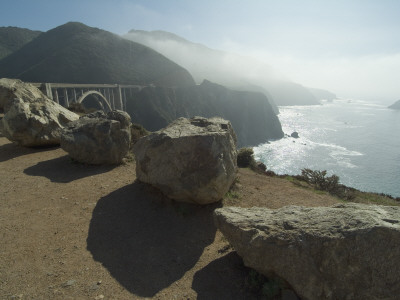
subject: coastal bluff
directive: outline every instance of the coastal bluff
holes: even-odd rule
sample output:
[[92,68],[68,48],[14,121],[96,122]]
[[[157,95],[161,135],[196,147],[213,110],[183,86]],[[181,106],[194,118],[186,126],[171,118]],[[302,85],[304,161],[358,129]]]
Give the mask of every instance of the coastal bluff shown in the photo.
[[196,116],[201,116],[206,118],[219,117],[230,121],[237,136],[237,147],[251,146],[255,146],[266,142],[271,139],[280,139],[284,135],[282,129],[281,124],[270,103],[268,98],[263,94],[258,92],[240,91],[229,89],[221,85],[205,80],[202,84],[183,87],[174,88],[150,86],[133,91],[131,98],[127,102],[126,110],[130,115],[134,123],[142,124],[147,130],[154,131],[159,130],[180,117],[189,118]]
[[393,104],[388,107],[388,108],[398,110],[400,110],[400,100],[397,101]]

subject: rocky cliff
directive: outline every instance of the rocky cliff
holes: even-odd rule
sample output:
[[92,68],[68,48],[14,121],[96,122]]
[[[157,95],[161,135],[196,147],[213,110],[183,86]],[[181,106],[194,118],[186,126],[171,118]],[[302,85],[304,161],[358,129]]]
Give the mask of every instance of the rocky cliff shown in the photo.
[[247,146],[253,146],[265,142],[270,139],[278,139],[283,137],[283,132],[278,118],[264,94],[255,92],[235,91],[205,80],[202,84],[192,86],[177,88],[155,87],[147,87],[133,91],[127,102],[127,111],[131,116],[133,122],[142,124],[147,129],[153,131],[161,129],[174,120],[180,117],[184,117],[189,118],[195,116],[211,117],[218,116],[231,121],[233,127],[238,137],[238,147]]
[[314,95],[317,100],[326,100],[330,102],[338,98],[337,97],[334,93],[333,93],[329,91],[321,89],[312,88],[308,88],[309,91]]
[[399,100],[390,106],[388,107],[392,109],[400,110],[400,100]]

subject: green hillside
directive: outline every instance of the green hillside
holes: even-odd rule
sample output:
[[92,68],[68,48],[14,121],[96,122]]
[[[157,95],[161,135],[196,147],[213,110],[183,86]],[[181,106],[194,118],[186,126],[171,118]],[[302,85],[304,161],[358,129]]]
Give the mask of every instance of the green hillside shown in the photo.
[[0,59],[1,59],[21,48],[23,46],[28,43],[35,38],[42,32],[38,31],[33,31],[28,29],[8,26],[10,27],[0,27]]
[[155,51],[145,46],[122,38],[112,33],[96,28],[89,27],[80,23],[70,22],[44,33],[7,57],[0,61],[0,77],[18,78],[25,81],[38,82],[100,83],[143,84],[151,84],[163,86],[185,86],[194,84],[194,80],[186,70]]

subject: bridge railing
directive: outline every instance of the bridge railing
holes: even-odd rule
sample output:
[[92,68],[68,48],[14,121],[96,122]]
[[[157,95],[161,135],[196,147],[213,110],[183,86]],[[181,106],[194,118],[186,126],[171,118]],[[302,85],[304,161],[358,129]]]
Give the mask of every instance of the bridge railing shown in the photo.
[[51,99],[56,102],[68,108],[71,102],[83,101],[82,97],[85,93],[88,95],[90,91],[99,93],[105,98],[102,100],[108,101],[106,106],[113,109],[126,110],[127,92],[128,90],[132,96],[132,89],[142,89],[144,86],[136,85],[106,84],[82,84],[60,83],[31,83],[37,87]]

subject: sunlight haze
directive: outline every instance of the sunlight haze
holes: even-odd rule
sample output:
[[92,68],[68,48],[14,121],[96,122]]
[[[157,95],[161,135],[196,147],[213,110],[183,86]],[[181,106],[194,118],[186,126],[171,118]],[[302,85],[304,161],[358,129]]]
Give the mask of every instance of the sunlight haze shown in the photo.
[[192,42],[202,44],[207,47],[249,57],[272,67],[276,73],[303,85],[310,87],[326,89],[343,98],[359,99],[391,103],[399,98],[400,88],[398,77],[400,70],[400,39],[397,31],[400,26],[400,1],[387,0],[383,1],[293,1],[169,1],[89,1],[33,1],[21,0],[19,1],[2,1],[2,9],[0,13],[0,26],[14,26],[45,31],[70,21],[76,21],[123,35],[132,29],[141,30],[162,30],[171,32]]

